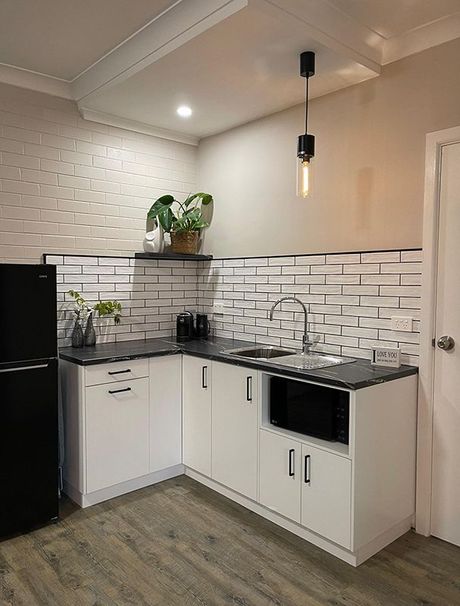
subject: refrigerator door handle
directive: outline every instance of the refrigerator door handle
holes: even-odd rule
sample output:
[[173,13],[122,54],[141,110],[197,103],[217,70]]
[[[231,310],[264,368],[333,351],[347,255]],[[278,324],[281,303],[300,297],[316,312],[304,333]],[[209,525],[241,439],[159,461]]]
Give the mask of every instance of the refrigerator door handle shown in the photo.
[[30,370],[34,370],[48,367],[48,363],[44,363],[46,364],[31,365],[27,366],[13,367],[5,369],[0,369],[0,373],[14,372]]

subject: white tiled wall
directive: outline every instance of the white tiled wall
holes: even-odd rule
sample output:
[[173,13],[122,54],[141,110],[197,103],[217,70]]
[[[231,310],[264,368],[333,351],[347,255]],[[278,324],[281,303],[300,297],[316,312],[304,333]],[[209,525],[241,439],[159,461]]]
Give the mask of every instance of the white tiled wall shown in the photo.
[[[199,302],[203,310],[212,313],[216,304],[224,305],[224,315],[214,315],[215,335],[277,345],[299,347],[303,331],[303,315],[296,304],[284,303],[278,308],[271,323],[268,317],[269,309],[276,300],[283,296],[295,295],[309,307],[309,330],[321,339],[316,349],[330,353],[369,358],[371,346],[400,346],[404,362],[418,365],[420,321],[421,250],[366,253],[338,254],[217,260],[198,266],[198,290]],[[390,324],[392,316],[409,316],[414,319],[412,332],[393,332]]]
[[176,314],[186,309],[197,310],[197,263],[192,261],[154,261],[120,257],[92,257],[61,255],[48,255],[46,261],[57,265],[58,283],[58,329],[59,347],[70,345],[70,338],[74,322],[72,298],[66,292],[71,289],[76,290],[92,305],[99,300],[119,300],[122,305],[122,322],[116,327],[111,320],[94,319],[99,342],[121,341],[159,337],[168,337],[174,334]]
[[196,147],[115,128],[84,120],[80,117],[75,102],[0,84],[0,262],[38,262],[43,251],[52,252],[115,254],[131,253],[142,249],[146,212],[156,198],[165,193],[172,193],[181,197],[194,190]]
[[[377,345],[401,347],[404,362],[418,365],[420,320],[421,250],[403,251],[214,260],[210,262],[137,260],[130,258],[109,257],[47,256],[47,262],[58,264],[59,345],[68,345],[73,323],[70,299],[65,293],[70,289],[79,290],[91,303],[101,299],[119,299],[123,306],[122,324],[116,328],[112,324],[98,337],[100,341],[115,341],[174,335],[176,314],[185,309],[200,310],[210,313],[214,335],[299,348],[303,330],[303,317],[295,304],[285,303],[275,313],[275,320],[270,322],[268,315],[273,302],[283,296],[295,295],[309,307],[310,332],[319,337],[318,349],[330,353],[369,358],[371,346]],[[414,319],[412,332],[392,332],[390,320],[392,316],[408,316]],[[224,305],[224,314],[215,314],[215,305]]]

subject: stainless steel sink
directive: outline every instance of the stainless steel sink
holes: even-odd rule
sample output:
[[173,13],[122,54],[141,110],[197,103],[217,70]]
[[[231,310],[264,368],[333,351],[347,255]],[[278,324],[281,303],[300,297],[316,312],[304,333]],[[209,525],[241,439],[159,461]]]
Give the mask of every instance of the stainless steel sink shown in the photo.
[[223,353],[245,358],[264,360],[269,360],[275,358],[280,358],[286,356],[291,356],[297,352],[287,349],[270,346],[265,346],[263,347],[250,347],[225,350]]
[[301,354],[297,354],[284,357],[280,360],[276,360],[276,365],[286,366],[299,369],[319,369],[337,365],[347,364],[355,361],[355,359],[316,353],[312,352],[313,353]]

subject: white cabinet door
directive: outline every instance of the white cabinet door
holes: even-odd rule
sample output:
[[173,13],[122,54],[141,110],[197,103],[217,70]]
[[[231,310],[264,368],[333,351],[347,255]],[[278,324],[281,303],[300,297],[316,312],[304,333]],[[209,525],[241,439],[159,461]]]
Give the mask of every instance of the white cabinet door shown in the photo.
[[259,434],[259,500],[261,504],[282,515],[299,523],[300,519],[301,497],[301,444],[284,436],[261,430]]
[[181,390],[181,356],[176,355],[149,358],[150,376],[150,471],[152,472],[164,469],[181,463],[182,458],[181,454],[181,409],[182,405]]
[[346,548],[350,548],[351,538],[351,460],[310,446],[302,445],[302,478],[301,525]]
[[213,376],[212,411],[212,479],[254,500],[257,498],[257,452],[258,426],[257,409],[258,395],[257,372],[249,369],[221,363],[213,362],[212,368]]
[[87,484],[86,491],[89,493],[147,474],[149,470],[149,378],[145,378],[111,384],[88,387],[86,391],[86,462]]
[[209,477],[211,476],[211,362],[204,359],[188,356],[183,356],[183,457],[185,465]]

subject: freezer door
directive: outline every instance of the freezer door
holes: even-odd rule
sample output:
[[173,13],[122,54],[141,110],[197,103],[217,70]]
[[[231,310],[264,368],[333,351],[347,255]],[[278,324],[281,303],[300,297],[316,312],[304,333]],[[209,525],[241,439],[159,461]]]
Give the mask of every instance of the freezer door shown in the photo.
[[0,367],[8,363],[56,357],[57,353],[56,282],[56,267],[52,265],[22,265],[0,264]]
[[57,360],[53,359],[36,365],[0,370],[0,536],[5,536],[43,524],[58,516],[58,467]]

